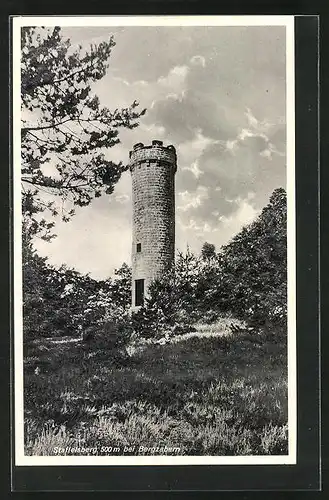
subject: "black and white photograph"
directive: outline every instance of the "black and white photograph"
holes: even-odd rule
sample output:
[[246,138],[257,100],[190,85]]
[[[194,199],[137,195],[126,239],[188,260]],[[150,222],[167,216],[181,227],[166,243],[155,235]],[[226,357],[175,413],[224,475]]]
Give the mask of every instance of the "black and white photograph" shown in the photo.
[[23,17],[13,19],[14,232],[15,328],[14,335],[15,465],[296,464],[295,166],[294,149],[294,16],[227,16]]

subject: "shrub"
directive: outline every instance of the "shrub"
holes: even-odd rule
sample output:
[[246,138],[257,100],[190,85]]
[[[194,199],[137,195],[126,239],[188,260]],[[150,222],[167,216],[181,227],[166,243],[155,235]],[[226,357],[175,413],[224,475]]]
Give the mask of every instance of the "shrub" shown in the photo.
[[144,338],[156,338],[161,337],[168,325],[166,321],[166,317],[164,313],[161,308],[158,308],[156,304],[147,303],[145,307],[141,307],[138,311],[133,311],[131,318],[131,324],[133,329],[136,334]]
[[224,294],[226,307],[239,317],[252,320],[255,324],[262,325],[268,322],[284,325],[286,321],[287,307],[287,243],[286,220],[286,192],[281,188],[275,190],[272,194],[268,205],[264,207],[258,218],[248,226],[244,227],[222,250],[222,278],[221,289],[214,290],[213,298],[221,300],[220,295]]
[[117,321],[112,321],[108,320],[102,323],[86,328],[82,334],[83,345],[89,348],[91,354],[99,359],[109,359],[119,365],[126,361],[128,357],[127,349],[133,332],[132,328],[128,321],[118,319]]

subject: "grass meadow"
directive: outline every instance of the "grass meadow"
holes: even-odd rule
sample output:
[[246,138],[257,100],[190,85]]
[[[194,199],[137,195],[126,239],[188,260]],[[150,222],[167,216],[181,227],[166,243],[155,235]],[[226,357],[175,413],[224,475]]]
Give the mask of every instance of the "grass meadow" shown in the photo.
[[[234,326],[226,320],[221,320],[212,325],[196,324],[194,333],[173,339],[164,345],[147,345],[125,356],[93,343],[88,344],[76,339],[61,341],[42,339],[26,343],[24,357],[24,391],[25,455],[83,454],[85,449],[92,448],[97,455],[127,454],[134,455],[272,455],[287,454],[287,357],[285,336],[271,331],[256,332]],[[81,449],[78,454],[73,448]]]

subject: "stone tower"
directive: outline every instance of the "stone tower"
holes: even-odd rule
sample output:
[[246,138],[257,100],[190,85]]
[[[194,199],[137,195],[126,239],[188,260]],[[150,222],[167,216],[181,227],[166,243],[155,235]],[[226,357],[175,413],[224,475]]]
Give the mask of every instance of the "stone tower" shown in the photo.
[[175,240],[175,173],[177,169],[175,146],[163,146],[162,141],[153,140],[151,146],[145,146],[141,143],[135,144],[130,154],[130,168],[132,179],[132,209],[133,213],[132,230],[132,307],[138,307],[142,305],[149,285],[152,280],[161,277],[162,273],[174,262]]

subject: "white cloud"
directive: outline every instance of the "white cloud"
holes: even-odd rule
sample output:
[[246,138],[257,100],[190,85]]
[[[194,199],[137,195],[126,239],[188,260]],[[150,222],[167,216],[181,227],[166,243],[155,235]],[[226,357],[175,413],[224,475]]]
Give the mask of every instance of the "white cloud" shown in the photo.
[[256,137],[263,139],[266,143],[267,141],[268,144],[269,140],[268,136],[264,133],[260,131],[251,129],[243,128],[242,128],[239,133],[236,140],[234,142],[233,140],[234,144],[233,150],[235,146],[249,138],[258,138]]
[[266,158],[271,159],[272,153],[276,152],[270,142],[269,133],[270,129],[275,125],[266,120],[261,121],[256,118],[249,107],[243,114],[247,119],[249,127],[239,127],[237,135],[234,139],[230,139],[226,141],[225,146],[226,151],[230,152],[235,155],[240,146],[248,139],[253,138],[258,138],[264,141],[267,146],[260,154]]
[[234,213],[227,217],[221,217],[220,220],[222,226],[227,232],[231,233],[232,236],[240,231],[242,227],[248,224],[256,218],[258,211],[246,200],[241,200],[238,209]]
[[188,65],[176,65],[171,68],[168,73],[157,78],[157,79],[148,81],[144,79],[129,80],[120,76],[116,76],[110,72],[101,80],[94,85],[93,89],[105,106],[111,106],[111,101],[115,103],[115,107],[122,107],[129,106],[133,100],[137,100],[140,104],[141,108],[146,107],[149,111],[158,100],[164,99],[170,94],[182,97],[186,88],[186,81],[189,70]]
[[260,154],[261,156],[270,160],[272,159],[272,153],[271,149],[268,148],[260,152]]
[[217,222],[204,221],[193,218],[189,219],[188,223],[184,223],[180,216],[176,216],[179,228],[178,241],[179,248],[182,249],[188,245],[193,251],[198,252],[201,250],[202,244],[206,241],[213,243],[218,248],[225,244],[245,226],[252,222],[256,218],[259,213],[249,202],[252,197],[252,192],[247,198],[238,200],[239,204],[237,209],[229,216],[225,217],[220,215],[220,210],[213,211],[212,215],[217,218]]
[[268,144],[266,148],[262,151],[260,153],[261,156],[268,159],[268,160],[272,160],[274,154],[282,157],[285,157],[285,152],[280,151],[270,142],[268,142]]
[[259,132],[265,132],[269,130],[273,125],[274,124],[266,120],[261,121],[255,117],[250,108],[247,108],[245,115],[247,117],[248,123],[251,129],[252,129]]
[[149,83],[145,80],[138,80],[132,83],[134,84],[132,85],[139,86],[145,87],[149,85]]
[[225,244],[245,226],[253,221],[259,213],[249,202],[247,198],[244,200],[239,200],[239,205],[236,211],[227,217],[221,216],[217,209],[211,214],[217,218],[217,223],[211,223],[207,221],[201,221],[191,218],[186,225],[178,215],[177,220],[179,227],[178,244],[181,249],[189,245],[192,250],[198,252],[201,250],[202,244],[206,241],[213,243],[218,248]]
[[187,170],[191,172],[195,177],[197,179],[204,173],[202,172],[204,171],[200,170],[198,160],[195,160],[191,165],[187,167],[183,167],[183,170]]
[[179,147],[180,154],[182,154],[185,158],[189,152],[193,153],[194,155],[198,155],[202,153],[206,148],[206,147],[215,142],[214,140],[204,135],[201,129],[195,130],[195,135],[192,140],[186,141],[180,144]]
[[184,231],[188,230],[197,231],[199,236],[200,235],[204,234],[202,233],[207,233],[211,232],[216,231],[216,228],[214,228],[207,222],[197,222],[194,218],[190,219],[188,224],[184,224],[183,221],[179,218],[177,218],[178,221],[180,226]]
[[203,135],[202,131],[200,129],[195,131],[195,135],[193,139],[183,142],[178,145],[177,151],[179,159],[179,163],[180,167],[184,170],[190,171],[195,177],[197,179],[203,174],[203,170],[200,168],[200,164],[199,159],[205,149],[211,144],[215,143],[216,141]]
[[208,188],[204,186],[198,186],[196,192],[183,191],[178,193],[179,203],[176,210],[180,210],[184,212],[188,211],[191,208],[196,208],[202,205],[204,201],[208,198],[209,194],[208,192]]
[[237,143],[237,140],[228,140],[226,143],[226,149],[232,151],[233,151]]
[[253,128],[257,128],[259,123],[259,122],[255,116],[254,116],[249,108],[247,108],[247,112],[246,110],[245,114],[248,120],[249,125]]
[[202,65],[200,66],[205,67],[206,63],[205,57],[204,57],[200,55],[194,55],[190,60],[190,62],[194,65]]
[[130,134],[134,137],[134,143],[138,137],[138,142],[142,142],[146,145],[149,144],[152,139],[163,139],[166,143],[167,139],[166,129],[161,125],[157,125],[152,123],[150,124],[146,124],[142,122],[138,128],[138,133],[134,132],[134,134]]
[[160,85],[172,89],[178,90],[178,89],[182,90],[185,88],[187,73],[188,75],[189,70],[188,66],[184,65],[185,66],[176,66],[172,68],[166,76],[162,76],[156,81]]

